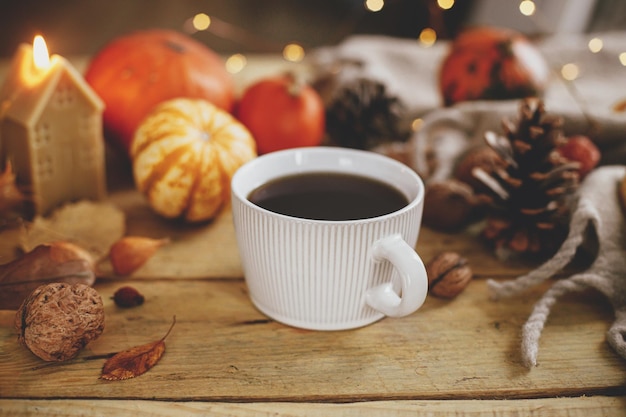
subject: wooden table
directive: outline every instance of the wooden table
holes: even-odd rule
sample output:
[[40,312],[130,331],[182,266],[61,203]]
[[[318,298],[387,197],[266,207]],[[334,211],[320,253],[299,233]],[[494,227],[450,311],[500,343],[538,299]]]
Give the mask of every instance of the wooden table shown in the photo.
[[[351,331],[319,332],[295,329],[270,320],[255,309],[249,300],[238,262],[229,212],[212,224],[181,229],[153,215],[140,195],[132,189],[122,187],[111,190],[110,201],[126,213],[129,234],[173,236],[173,243],[149,261],[142,273],[127,279],[99,279],[95,286],[105,302],[106,331],[71,362],[48,365],[17,344],[13,311],[0,311],[0,416],[56,415],[141,416],[155,415],[286,416],[595,416],[626,415],[626,362],[607,345],[605,335],[614,316],[610,306],[600,294],[592,291],[567,296],[556,303],[540,341],[539,366],[529,370],[521,366],[520,331],[534,304],[551,283],[547,283],[518,298],[499,302],[489,301],[486,278],[511,279],[537,265],[499,261],[472,233],[444,234],[423,228],[417,250],[426,261],[442,250],[455,250],[468,258],[476,276],[465,292],[452,301],[429,296],[424,306],[410,317],[382,320],[370,326]],[[145,375],[127,381],[111,382],[98,379],[105,359],[87,359],[160,339],[176,315],[176,325],[166,341],[167,350],[159,363]],[[134,285],[147,299],[141,307],[126,310],[115,306],[110,296],[122,285]],[[209,244],[197,245],[198,265],[185,265],[184,256],[175,254],[200,235],[216,233]],[[178,273],[166,274],[163,265]]]

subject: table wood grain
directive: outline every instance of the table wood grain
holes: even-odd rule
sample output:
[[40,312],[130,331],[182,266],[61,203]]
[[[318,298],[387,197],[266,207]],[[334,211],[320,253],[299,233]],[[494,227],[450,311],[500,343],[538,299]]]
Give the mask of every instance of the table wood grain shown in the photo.
[[[496,302],[489,299],[485,278],[511,279],[524,268],[511,269],[482,246],[475,236],[443,234],[424,228],[417,250],[427,257],[446,247],[466,255],[477,272],[467,290],[454,300],[444,300],[429,296],[424,306],[411,316],[397,319],[386,318],[370,326],[350,331],[320,332],[295,329],[270,320],[252,307],[243,278],[161,278],[99,279],[95,285],[105,304],[106,325],[104,333],[71,362],[46,364],[17,344],[13,310],[0,312],[0,415],[67,415],[92,410],[99,415],[116,414],[119,410],[148,415],[151,410],[165,415],[214,413],[218,415],[251,415],[255,412],[293,415],[405,415],[424,415],[436,411],[444,415],[475,415],[495,409],[508,416],[534,408],[550,415],[590,415],[591,410],[610,415],[625,411],[626,362],[611,350],[604,338],[614,314],[604,297],[593,291],[565,296],[555,307],[540,341],[539,366],[529,370],[520,364],[520,330],[533,305],[552,282],[547,283],[518,298]],[[161,361],[145,375],[127,381],[111,382],[99,379],[104,360],[101,356],[159,339],[167,330],[175,315],[177,324],[166,341],[166,351]],[[122,285],[133,285],[145,295],[147,302],[135,309],[117,308],[110,297]]]

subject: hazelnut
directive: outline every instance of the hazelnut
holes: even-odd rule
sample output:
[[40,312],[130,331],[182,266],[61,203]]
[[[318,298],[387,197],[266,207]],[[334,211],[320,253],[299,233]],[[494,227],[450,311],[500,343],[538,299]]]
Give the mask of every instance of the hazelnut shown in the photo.
[[73,358],[90,342],[99,337],[104,328],[104,312],[102,300],[96,290],[89,286],[84,284],[51,283],[37,288],[23,301],[15,316],[15,327],[18,333],[18,341],[35,355],[46,361],[65,361]]
[[471,280],[473,276],[472,271],[468,264],[467,260],[454,252],[442,252],[427,263],[426,268],[429,284],[429,292],[435,296],[445,298],[454,298],[464,290]]
[[475,197],[473,191],[469,185],[460,181],[453,179],[446,180],[430,183],[426,188],[424,200],[423,221],[424,225],[438,230],[447,231],[453,231],[461,228],[465,226],[474,218],[475,210],[477,206]]

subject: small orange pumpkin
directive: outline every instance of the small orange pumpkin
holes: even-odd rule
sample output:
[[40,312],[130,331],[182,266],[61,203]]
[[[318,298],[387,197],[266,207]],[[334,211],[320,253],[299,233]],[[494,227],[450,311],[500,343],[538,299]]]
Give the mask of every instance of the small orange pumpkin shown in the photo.
[[513,30],[490,27],[479,27],[464,31],[454,40],[440,67],[439,78],[439,87],[445,105],[449,106],[459,102],[471,100],[499,100],[523,98],[542,95],[547,85],[549,77],[549,67],[537,47],[524,35]]
[[216,52],[189,36],[172,30],[157,29],[132,32],[115,38],[98,51],[89,64],[85,74],[86,80],[106,104],[103,119],[106,139],[124,155],[129,151],[132,138],[138,125],[154,107],[163,101],[179,97],[198,98],[205,99],[228,111],[232,111],[234,104],[234,82],[231,76],[226,70],[223,60]]
[[247,128],[227,112],[202,99],[177,98],[163,102],[146,117],[137,130],[132,143],[131,152],[134,179],[137,189],[145,194],[151,207],[159,214],[167,218],[181,218],[189,222],[198,222],[213,219],[230,200],[230,181],[236,170],[257,155],[255,141]]

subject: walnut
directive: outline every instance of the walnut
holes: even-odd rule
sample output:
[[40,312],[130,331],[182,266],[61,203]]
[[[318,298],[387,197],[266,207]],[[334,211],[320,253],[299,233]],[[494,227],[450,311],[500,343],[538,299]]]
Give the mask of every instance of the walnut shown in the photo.
[[473,277],[473,273],[466,259],[462,258],[458,253],[452,252],[442,252],[427,263],[426,268],[429,284],[429,292],[435,296],[443,298],[454,298],[464,290]]
[[35,355],[46,361],[65,361],[73,358],[90,342],[99,337],[104,328],[104,311],[102,299],[95,289],[85,284],[50,283],[36,288],[22,303],[15,316],[15,327],[18,333],[18,341]]

